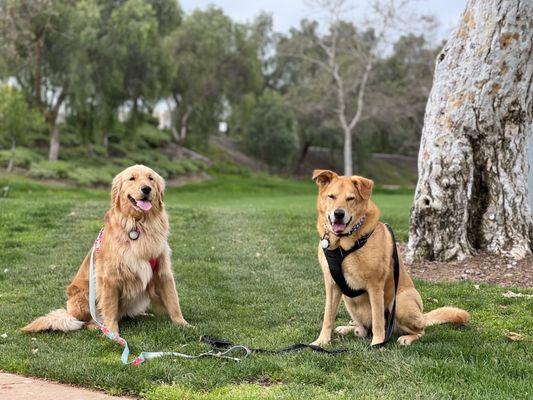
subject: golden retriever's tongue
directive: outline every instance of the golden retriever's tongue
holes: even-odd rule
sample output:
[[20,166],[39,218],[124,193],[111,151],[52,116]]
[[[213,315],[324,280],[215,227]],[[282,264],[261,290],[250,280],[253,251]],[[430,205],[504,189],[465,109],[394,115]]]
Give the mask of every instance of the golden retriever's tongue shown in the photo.
[[346,226],[346,224],[333,223],[332,228],[335,234],[339,234],[343,232],[345,230]]
[[152,206],[150,202],[148,201],[141,200],[137,200],[136,205],[144,211],[148,211],[150,210]]

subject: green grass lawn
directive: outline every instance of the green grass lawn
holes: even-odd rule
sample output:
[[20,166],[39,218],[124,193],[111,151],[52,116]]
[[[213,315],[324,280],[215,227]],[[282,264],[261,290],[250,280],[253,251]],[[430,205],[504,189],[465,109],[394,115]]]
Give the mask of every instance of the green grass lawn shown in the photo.
[[[420,399],[476,398],[521,399],[532,398],[533,364],[533,301],[524,297],[509,299],[500,296],[507,289],[483,284],[477,291],[471,282],[440,284],[416,282],[428,309],[448,304],[465,308],[473,314],[469,327],[440,326],[428,328],[427,335],[408,349],[392,344],[381,350],[368,350],[369,341],[352,337],[334,340],[331,346],[351,349],[349,354],[333,356],[306,351],[284,355],[253,355],[241,362],[216,359],[189,360],[166,358],[154,360],[137,367],[121,366],[119,346],[93,331],[24,335],[18,329],[37,316],[64,305],[66,298],[64,290],[94,240],[109,202],[107,191],[49,187],[10,177],[0,177],[0,188],[10,181],[10,198],[0,200],[0,333],[8,336],[0,339],[0,369],[105,390],[111,393],[140,395],[149,399],[307,398]],[[176,328],[164,317],[143,317],[122,322],[121,334],[129,340],[133,355],[141,351],[172,350],[194,354],[208,349],[197,340],[203,333],[255,347],[278,348],[297,342],[310,342],[318,336],[324,304],[322,274],[316,258],[317,235],[315,229],[315,186],[309,182],[295,182],[265,177],[221,177],[214,180],[167,191],[166,201],[171,221],[171,243],[175,276],[185,317],[195,328]],[[408,213],[413,193],[377,191],[373,198],[383,211],[383,220],[392,224],[401,240],[406,240]],[[513,343],[503,336],[507,330],[521,333],[526,340]],[[348,316],[342,308],[337,321],[346,324]]]

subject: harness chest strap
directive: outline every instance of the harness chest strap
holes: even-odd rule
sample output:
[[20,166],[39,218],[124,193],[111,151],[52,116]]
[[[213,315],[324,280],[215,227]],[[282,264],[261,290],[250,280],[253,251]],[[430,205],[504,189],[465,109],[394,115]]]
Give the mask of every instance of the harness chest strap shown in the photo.
[[348,255],[358,250],[364,246],[371,235],[372,235],[373,231],[358,239],[351,248],[347,250],[343,250],[340,246],[332,250],[325,248],[323,250],[327,261],[331,276],[339,287],[344,295],[351,298],[359,296],[367,292],[365,289],[354,289],[350,288],[346,280],[342,271],[342,262]]

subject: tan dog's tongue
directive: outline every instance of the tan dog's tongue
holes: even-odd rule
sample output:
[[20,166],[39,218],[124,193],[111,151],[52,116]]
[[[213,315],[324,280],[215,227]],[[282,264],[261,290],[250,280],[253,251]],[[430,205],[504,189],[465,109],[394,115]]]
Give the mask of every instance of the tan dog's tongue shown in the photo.
[[139,208],[140,208],[144,211],[148,211],[151,209],[152,205],[149,201],[139,200],[138,199],[136,203]]
[[340,224],[334,223],[332,226],[332,228],[335,234],[338,234],[343,232],[346,227],[346,224]]

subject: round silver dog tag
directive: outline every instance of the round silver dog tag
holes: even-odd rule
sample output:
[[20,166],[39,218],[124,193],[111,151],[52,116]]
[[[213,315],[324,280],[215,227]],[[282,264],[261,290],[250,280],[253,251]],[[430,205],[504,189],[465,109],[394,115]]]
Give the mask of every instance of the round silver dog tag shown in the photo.
[[137,240],[139,236],[139,232],[137,230],[133,230],[128,233],[130,239],[133,240]]
[[327,249],[329,246],[329,240],[325,238],[320,241],[320,244],[323,249]]

